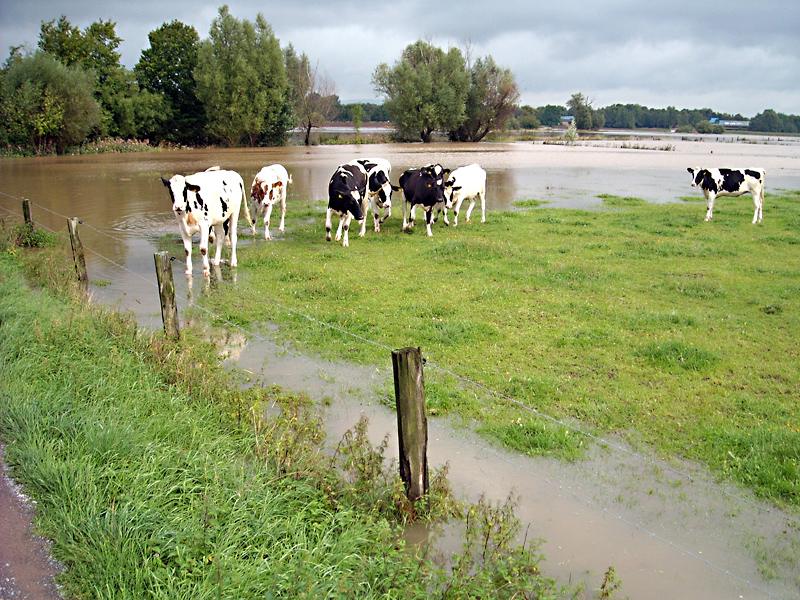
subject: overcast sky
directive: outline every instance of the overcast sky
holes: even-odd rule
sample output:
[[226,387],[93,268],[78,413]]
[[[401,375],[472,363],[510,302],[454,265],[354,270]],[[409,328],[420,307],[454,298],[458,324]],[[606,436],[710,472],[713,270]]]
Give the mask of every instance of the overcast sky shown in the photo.
[[[375,67],[382,62],[393,64],[407,45],[423,38],[443,48],[471,46],[473,58],[492,55],[497,63],[512,70],[523,94],[520,102],[534,107],[549,104],[564,105],[573,93],[582,92],[599,108],[617,103],[634,103],[650,107],[705,108],[752,117],[768,108],[787,114],[800,114],[800,0],[650,0],[546,0],[469,0],[451,1],[395,0],[391,2],[356,0],[228,0],[231,16],[253,22],[260,11],[272,26],[283,48],[291,43],[299,53],[305,52],[335,84],[342,102],[366,101],[382,102],[370,83]],[[210,25],[224,1],[188,0],[0,0],[0,53],[5,61],[10,46],[24,45],[35,50],[42,22],[65,16],[71,24],[82,29],[99,19],[115,21],[117,35],[124,39],[119,49],[123,65],[131,69],[149,43],[147,33],[174,19],[195,27],[201,39],[207,38]]]

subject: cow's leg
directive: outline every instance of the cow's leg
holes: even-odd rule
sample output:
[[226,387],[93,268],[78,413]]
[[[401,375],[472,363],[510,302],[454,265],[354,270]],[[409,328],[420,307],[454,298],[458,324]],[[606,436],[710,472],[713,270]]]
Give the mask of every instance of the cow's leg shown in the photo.
[[286,199],[284,195],[281,200],[281,219],[279,229],[282,233],[285,229],[285,225],[286,203]]
[[271,202],[266,208],[266,211],[264,219],[265,233],[265,240],[270,240],[271,238],[269,231],[269,229],[271,218],[271,214],[273,206]]
[[[345,223],[345,217],[350,213],[345,213],[345,215],[340,215],[339,223],[336,234],[334,239],[338,242],[342,237],[343,230]],[[349,219],[347,225],[349,230]]]
[[226,237],[223,224],[218,224],[213,226],[216,238],[215,247],[215,253],[214,257],[211,261],[211,264],[218,265],[221,263],[222,247],[224,243],[223,241]]
[[[210,272],[208,253],[209,235],[210,237],[209,227],[207,223],[200,224],[200,241],[199,246],[202,259],[202,270],[204,276],[209,276]],[[217,234],[216,241],[218,245],[221,243]]]
[[185,251],[185,259],[186,269],[185,274],[191,277],[192,273],[191,251],[192,247],[192,235],[186,235],[181,232]]
[[482,215],[481,222],[485,224],[485,189],[483,189],[480,193],[480,198]]
[[361,203],[362,214],[363,218],[359,222],[361,226],[359,237],[364,237],[366,232],[366,225],[369,205],[370,203],[368,190]]
[[415,218],[416,205],[412,204],[410,207],[409,216],[408,229],[414,228]]
[[408,229],[407,216],[407,201],[404,196],[403,203],[403,220],[402,231],[407,233]]
[[763,186],[758,193],[752,193],[753,197],[755,206],[755,210],[753,219],[752,223],[754,224],[758,222],[761,222],[763,214],[763,205],[764,197]]
[[470,198],[470,204],[467,211],[465,218],[465,221],[470,221],[471,215],[472,212],[476,204],[476,197],[474,196]]
[[428,237],[432,236],[432,232],[431,227],[435,219],[434,220],[435,205],[434,207],[430,207],[430,209],[426,211],[426,227]]
[[[229,234],[231,245],[231,253],[230,264],[232,268],[238,267],[237,255],[238,227],[237,228],[239,214],[237,209],[232,211],[229,218]],[[219,258],[219,250],[218,252],[218,260]],[[219,259],[216,263],[219,264]]]
[[250,224],[251,226],[251,231],[250,235],[255,237],[256,231],[256,225],[258,216],[259,204],[256,202],[250,202],[250,208],[251,218],[252,220]]
[[[340,220],[340,226],[339,224],[340,231],[343,227],[343,234],[342,243],[343,247],[349,247],[349,237],[348,235],[352,216],[350,212],[346,212]],[[337,242],[339,238],[339,235],[337,235]]]
[[326,241],[331,242],[332,216],[333,211],[330,207],[327,209],[326,220]]
[[709,193],[706,195],[708,200],[707,210],[707,214],[704,221],[711,221],[713,214],[713,210],[715,198],[715,193]]

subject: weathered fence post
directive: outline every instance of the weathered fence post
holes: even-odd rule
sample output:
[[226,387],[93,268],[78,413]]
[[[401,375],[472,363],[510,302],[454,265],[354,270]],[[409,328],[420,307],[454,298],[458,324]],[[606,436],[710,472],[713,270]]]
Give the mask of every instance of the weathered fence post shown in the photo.
[[34,223],[32,217],[30,206],[30,202],[27,198],[22,200],[22,205],[24,221],[25,225],[30,225],[32,231],[34,227]]
[[74,262],[79,281],[85,292],[88,286],[88,276],[83,247],[79,237],[77,229],[78,219],[74,217],[67,220],[73,254]]
[[175,338],[180,337],[177,306],[175,302],[175,289],[172,270],[168,253],[169,252],[163,251],[154,254],[158,283],[161,307],[163,325],[165,332]]
[[392,351],[392,357],[398,425],[400,461],[400,474],[405,486],[409,500],[415,501],[427,495],[429,490],[427,454],[428,433],[424,389],[423,364],[420,348],[407,348]]

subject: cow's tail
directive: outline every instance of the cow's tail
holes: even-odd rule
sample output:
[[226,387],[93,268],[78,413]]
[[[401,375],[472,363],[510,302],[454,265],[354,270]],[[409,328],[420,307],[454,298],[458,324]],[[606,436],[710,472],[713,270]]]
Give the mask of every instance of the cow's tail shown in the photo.
[[242,182],[241,187],[242,196],[243,198],[242,202],[244,210],[248,225],[252,226],[254,223],[249,210],[249,202],[247,196],[245,192],[244,184]]

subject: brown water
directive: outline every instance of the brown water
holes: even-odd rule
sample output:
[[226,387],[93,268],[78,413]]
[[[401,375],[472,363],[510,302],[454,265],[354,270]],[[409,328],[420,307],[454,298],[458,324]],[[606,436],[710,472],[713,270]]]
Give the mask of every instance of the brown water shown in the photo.
[[[287,207],[324,204],[329,177],[337,165],[359,156],[383,156],[393,164],[393,182],[406,169],[437,161],[450,168],[477,162],[487,170],[487,220],[493,211],[511,209],[515,200],[538,199],[558,208],[591,208],[600,205],[599,194],[634,196],[665,204],[700,194],[689,186],[688,166],[747,166],[767,169],[767,190],[800,189],[800,142],[774,139],[764,143],[706,138],[696,142],[668,136],[627,142],[650,149],[623,149],[620,141],[600,141],[569,147],[530,143],[461,145],[455,144],[304,147],[248,150],[211,150],[99,156],[0,160],[0,218],[19,219],[21,198],[31,199],[36,222],[62,232],[68,216],[80,218],[93,299],[132,311],[143,327],[161,327],[153,258],[157,240],[166,234],[174,239],[174,254],[181,259],[183,252],[168,195],[159,178],[218,166],[239,171],[247,185],[262,166],[280,161],[292,175]],[[452,484],[465,497],[476,498],[482,493],[501,501],[513,490],[521,498],[518,514],[530,528],[529,536],[545,538],[546,572],[565,582],[586,581],[591,592],[612,564],[623,583],[621,595],[637,599],[800,598],[800,574],[796,563],[779,569],[777,579],[763,579],[756,556],[784,557],[800,544],[800,535],[781,513],[716,485],[708,486],[705,473],[688,465],[672,465],[630,453],[619,440],[609,450],[598,447],[593,458],[574,466],[506,453],[439,420],[431,421],[430,461],[435,466],[450,462]],[[227,340],[232,362],[258,375],[265,384],[275,383],[331,400],[327,421],[333,439],[355,424],[362,412],[369,416],[375,442],[388,433],[396,455],[395,416],[382,405],[390,370],[388,365],[367,369],[312,359],[275,345],[267,334],[247,337],[234,331]],[[213,291],[216,278],[186,280],[180,268],[174,271],[181,314],[192,297]],[[241,223],[239,240],[242,256],[251,243],[291,243],[290,230],[284,235],[273,228],[274,242],[250,239]],[[768,226],[771,211],[781,210],[767,199],[763,226]],[[384,227],[400,227],[399,207]],[[725,202],[752,202],[747,198],[720,200],[716,211],[725,211]],[[704,205],[697,203],[698,221],[704,218]],[[220,276],[230,277],[224,264]],[[443,226],[434,235],[447,235]],[[674,150],[658,150],[669,143]]]

